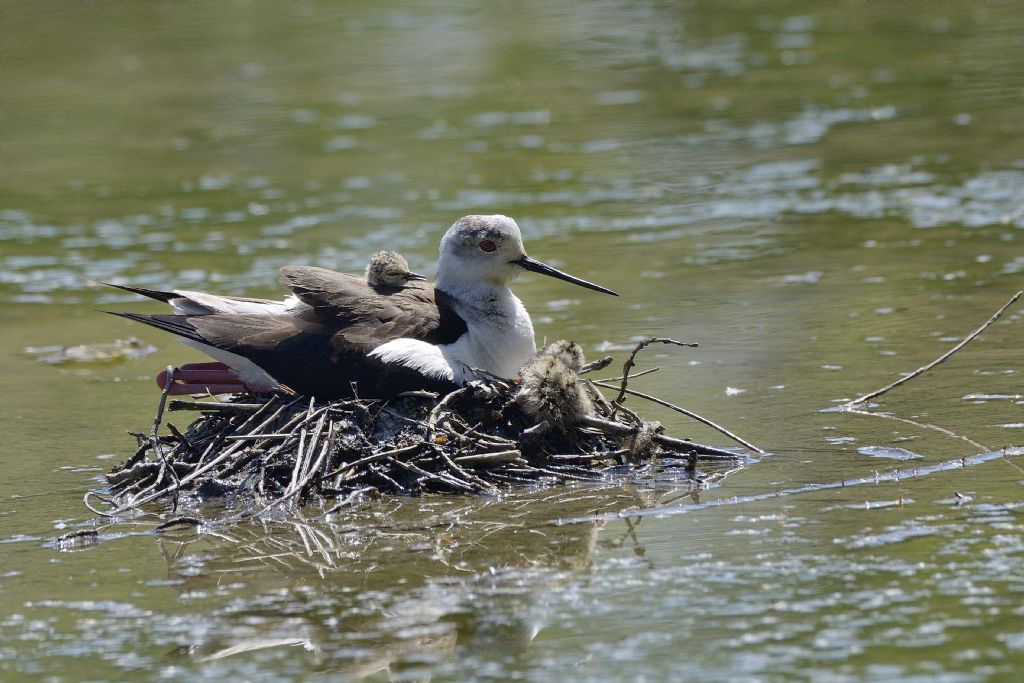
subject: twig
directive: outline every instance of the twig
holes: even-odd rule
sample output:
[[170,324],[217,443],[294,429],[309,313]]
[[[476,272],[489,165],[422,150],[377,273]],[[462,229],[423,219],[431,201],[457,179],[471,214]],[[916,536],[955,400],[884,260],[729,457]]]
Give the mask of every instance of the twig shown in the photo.
[[612,356],[606,356],[585,364],[578,372],[580,375],[594,371],[600,370],[611,364],[614,360]]
[[443,448],[437,447],[435,449],[442,459],[450,468],[454,470],[465,479],[472,483],[477,485],[483,491],[493,492],[495,487],[489,483],[483,480],[474,474],[466,470],[458,464],[445,452]]
[[454,457],[453,461],[457,463],[470,465],[475,464],[493,464],[514,462],[522,456],[520,450],[508,450],[506,451],[492,452],[466,455]]
[[215,402],[207,401],[196,401],[172,400],[169,405],[169,410],[174,411],[186,410],[216,413],[242,413],[255,412],[267,404]]
[[447,394],[431,411],[427,420],[428,430],[428,437],[432,440],[436,431],[436,424],[442,409],[446,407],[455,398],[462,395],[468,391],[468,386],[455,390]]
[[153,531],[158,533],[176,526],[199,526],[202,524],[202,520],[191,516],[180,516],[167,521],[154,527]]
[[548,474],[559,478],[568,479],[579,481],[592,481],[595,479],[599,479],[603,476],[601,472],[587,469],[574,468],[556,469],[534,465],[530,468],[537,472]]
[[[307,432],[305,428],[301,428],[300,432],[298,449],[296,448],[294,465],[292,469],[291,478],[289,484],[285,490],[285,496],[287,496],[295,490],[296,484],[301,477],[302,467],[306,452],[306,442]],[[311,444],[310,452],[315,446],[315,442]]]
[[[631,374],[627,378],[632,379],[657,372],[660,370],[659,366]],[[595,379],[588,380],[596,383],[597,382],[612,382],[621,380],[621,376],[616,376],[618,377]]]
[[320,516],[322,517],[326,517],[351,504],[361,495],[375,490],[373,487],[365,486],[350,492],[345,498],[338,502]]
[[[326,439],[319,456],[300,481],[286,491],[280,498],[276,499],[266,506],[255,515],[259,517],[269,510],[294,497],[302,492],[315,475],[320,468],[329,450],[331,443],[330,435],[333,428],[333,422],[332,426],[328,428],[328,438]],[[316,442],[315,436],[311,443],[310,449],[311,454]]]
[[618,410],[627,416],[628,420],[626,421],[632,423],[631,429],[639,428],[643,425],[644,421],[636,412],[620,404],[615,404],[613,411],[613,417]]
[[437,399],[439,395],[438,393],[424,390],[413,390],[409,391],[401,392],[394,396],[394,398],[424,398],[433,400]]
[[75,531],[66,533],[57,538],[55,544],[58,549],[63,550],[71,550],[93,544],[97,543],[99,539],[99,532],[94,529],[82,529]]
[[[176,483],[174,490],[178,490],[184,485],[195,479],[200,475],[211,469],[216,465],[230,457],[245,442],[236,442],[207,463],[195,469]],[[141,498],[136,498],[118,507],[106,514],[106,516],[114,516],[132,508],[136,508],[173,491],[169,487],[149,494]],[[261,429],[275,419],[280,409],[256,428]],[[300,399],[296,399],[282,408],[292,405]]]
[[83,497],[83,503],[85,507],[98,516],[107,517],[113,517],[115,512],[105,511],[101,510],[93,506],[90,502],[90,498],[95,497],[99,499],[109,506],[113,507],[113,504],[111,500],[93,491],[87,491]]
[[403,493],[409,493],[409,488],[398,482],[374,463],[370,465],[370,470],[374,476],[378,477],[386,482],[393,487],[393,490]]
[[598,413],[603,416],[609,417],[614,416],[615,410],[594,384],[584,378],[583,381],[587,387],[588,393],[593,401]]
[[[687,452],[692,451],[697,453],[702,457],[710,459],[720,459],[724,458],[732,460],[742,459],[741,455],[706,445],[666,436],[662,434],[655,434],[652,440],[660,445]],[[606,420],[592,416],[585,416],[582,421],[582,425],[607,433],[628,435],[636,432],[636,428],[614,421]]]
[[476,492],[477,488],[467,482],[458,479],[449,473],[429,472],[410,462],[401,461],[393,458],[389,458],[389,462],[396,464],[402,468],[426,478],[440,481],[460,489],[470,492]]
[[229,435],[224,438],[229,441],[261,440],[274,440],[285,439],[291,437],[291,434],[281,433],[264,433],[260,434]]
[[418,443],[413,445],[388,451],[384,451],[349,462],[341,464],[340,466],[324,475],[328,479],[338,475],[347,470],[384,458],[413,453],[421,448],[422,444]]
[[[152,449],[163,462],[177,485],[180,483],[176,472],[173,466],[173,462],[168,462],[164,453],[160,445],[160,441],[158,437],[158,432],[162,419],[168,395],[173,384],[173,366],[168,365],[166,369],[165,381],[161,393],[150,436],[150,441]],[[172,510],[176,510],[178,502],[177,495],[175,495],[172,501]]]
[[903,384],[920,375],[946,360],[951,356],[969,343],[997,320],[1014,303],[1023,295],[1024,291],[1018,291],[983,324],[962,341],[931,362],[894,382],[879,389],[842,404],[838,408],[845,409],[863,403],[879,396],[898,386]]
[[640,341],[633,350],[623,365],[623,371],[619,393],[613,401],[614,404],[621,405],[625,399],[626,395],[626,389],[629,376],[629,372],[635,365],[635,358],[642,349],[653,343],[659,343],[668,344],[685,347],[697,347],[697,343],[691,343],[681,342],[670,338],[652,337]]
[[466,431],[460,433],[455,430],[450,430],[463,440],[472,441],[478,444],[490,447],[497,447],[510,448],[516,446],[517,442],[513,440],[480,432],[481,423],[467,428]]
[[541,437],[549,433],[554,428],[546,421],[542,421],[522,431],[522,436],[537,436]]
[[[684,408],[678,406],[651,395],[633,390],[625,389],[627,394],[636,396],[668,408],[685,415],[712,428],[747,448],[759,454],[766,452],[755,446],[710,420]],[[615,387],[600,380],[591,380],[597,385],[605,388],[614,389]]]
[[151,431],[150,439],[156,452],[162,456],[157,437],[159,426],[161,424],[167,398],[173,383],[172,375],[174,370],[173,366],[168,365],[166,369],[166,378],[161,393]]
[[148,441],[145,441],[139,445],[135,453],[131,456],[122,464],[118,467],[118,471],[124,471],[129,469],[141,461],[142,461],[149,447]]
[[600,453],[572,454],[553,454],[548,456],[548,459],[563,462],[588,462],[594,460],[604,460],[621,458],[629,453],[629,449],[619,449],[619,450]]
[[[300,440],[298,449],[295,456],[295,461],[291,481],[285,491],[285,496],[289,497],[298,487],[298,482],[304,479],[305,467],[311,460],[314,453],[327,416],[327,409],[320,411],[320,417],[307,448],[305,441],[307,432],[304,427],[300,432]],[[311,399],[304,422],[308,423],[315,414],[314,409],[314,399]]]
[[169,431],[177,438],[180,444],[184,446],[190,455],[198,455],[198,453],[188,438],[177,429],[172,423],[168,422],[166,426]]

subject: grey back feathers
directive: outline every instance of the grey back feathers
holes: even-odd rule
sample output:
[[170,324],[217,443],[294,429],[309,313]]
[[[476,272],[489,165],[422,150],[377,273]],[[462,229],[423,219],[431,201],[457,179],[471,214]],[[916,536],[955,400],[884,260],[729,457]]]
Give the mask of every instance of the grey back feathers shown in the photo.
[[553,427],[565,430],[574,426],[593,411],[593,406],[587,387],[577,374],[584,365],[583,351],[577,343],[566,340],[559,340],[541,349],[532,360],[525,364],[520,370],[521,386],[515,400],[524,413],[539,421],[546,421]]
[[391,251],[383,250],[377,252],[370,258],[366,271],[367,283],[373,287],[383,287],[398,288],[402,287],[411,280],[424,280],[424,277],[410,271],[406,259],[398,253]]

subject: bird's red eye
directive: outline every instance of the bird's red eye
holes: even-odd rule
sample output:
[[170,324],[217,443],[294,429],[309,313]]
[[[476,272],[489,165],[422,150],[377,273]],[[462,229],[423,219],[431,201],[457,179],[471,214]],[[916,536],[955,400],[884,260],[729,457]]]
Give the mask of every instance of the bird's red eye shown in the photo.
[[497,249],[497,245],[494,241],[485,239],[480,242],[478,246],[483,251],[487,253],[493,252]]

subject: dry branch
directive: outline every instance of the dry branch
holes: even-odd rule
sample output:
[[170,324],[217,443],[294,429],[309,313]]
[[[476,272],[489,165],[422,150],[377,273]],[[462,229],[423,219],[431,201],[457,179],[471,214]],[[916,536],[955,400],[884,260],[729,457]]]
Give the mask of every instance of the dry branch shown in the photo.
[[681,342],[670,338],[652,337],[643,340],[638,343],[624,363],[619,393],[613,401],[614,404],[621,405],[625,399],[626,395],[627,382],[630,376],[629,372],[635,365],[635,359],[640,350],[654,343],[658,343],[669,344],[684,347],[690,347],[694,348],[699,346],[695,343]]
[[909,374],[879,389],[837,406],[841,408],[849,408],[864,403],[885,393],[923,374],[946,360],[976,338],[986,329],[1000,318],[1005,311],[1023,295],[1024,291],[1018,291],[983,324],[959,343],[931,362],[915,370]]
[[[712,428],[745,447],[757,453],[762,454],[766,452],[761,449],[748,442],[725,428],[698,414],[648,394],[629,389],[625,389],[626,394],[639,397],[688,416]],[[615,388],[607,382],[598,380],[592,380],[595,385],[607,388]],[[637,376],[644,373],[635,373],[632,377]]]

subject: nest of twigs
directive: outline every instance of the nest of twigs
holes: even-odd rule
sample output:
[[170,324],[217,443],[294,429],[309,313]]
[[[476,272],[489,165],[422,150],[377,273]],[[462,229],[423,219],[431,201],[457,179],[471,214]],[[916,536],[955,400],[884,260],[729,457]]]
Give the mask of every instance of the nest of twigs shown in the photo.
[[[365,493],[399,494],[450,493],[496,494],[512,486],[557,484],[575,480],[597,480],[638,467],[655,465],[661,469],[675,469],[695,479],[714,477],[716,471],[734,470],[745,455],[668,436],[658,423],[647,421],[622,404],[627,394],[639,394],[625,387],[637,351],[653,341],[677,343],[654,338],[640,343],[627,361],[616,397],[609,401],[597,389],[607,383],[579,380],[589,396],[588,414],[564,417],[559,425],[525,409],[517,397],[523,389],[519,383],[484,379],[443,395],[420,391],[385,400],[351,398],[328,402],[283,395],[239,395],[228,401],[170,401],[169,410],[199,411],[200,415],[182,432],[168,422],[166,434],[159,434],[167,395],[165,390],[150,434],[136,434],[139,444],[135,454],[108,473],[109,494],[89,493],[85,503],[96,513],[112,517],[155,501],[196,502],[218,498],[257,505],[259,512],[284,504],[317,503],[326,507],[345,505]],[[100,497],[106,510],[94,505],[92,497]],[[692,414],[655,398],[661,404]]]

